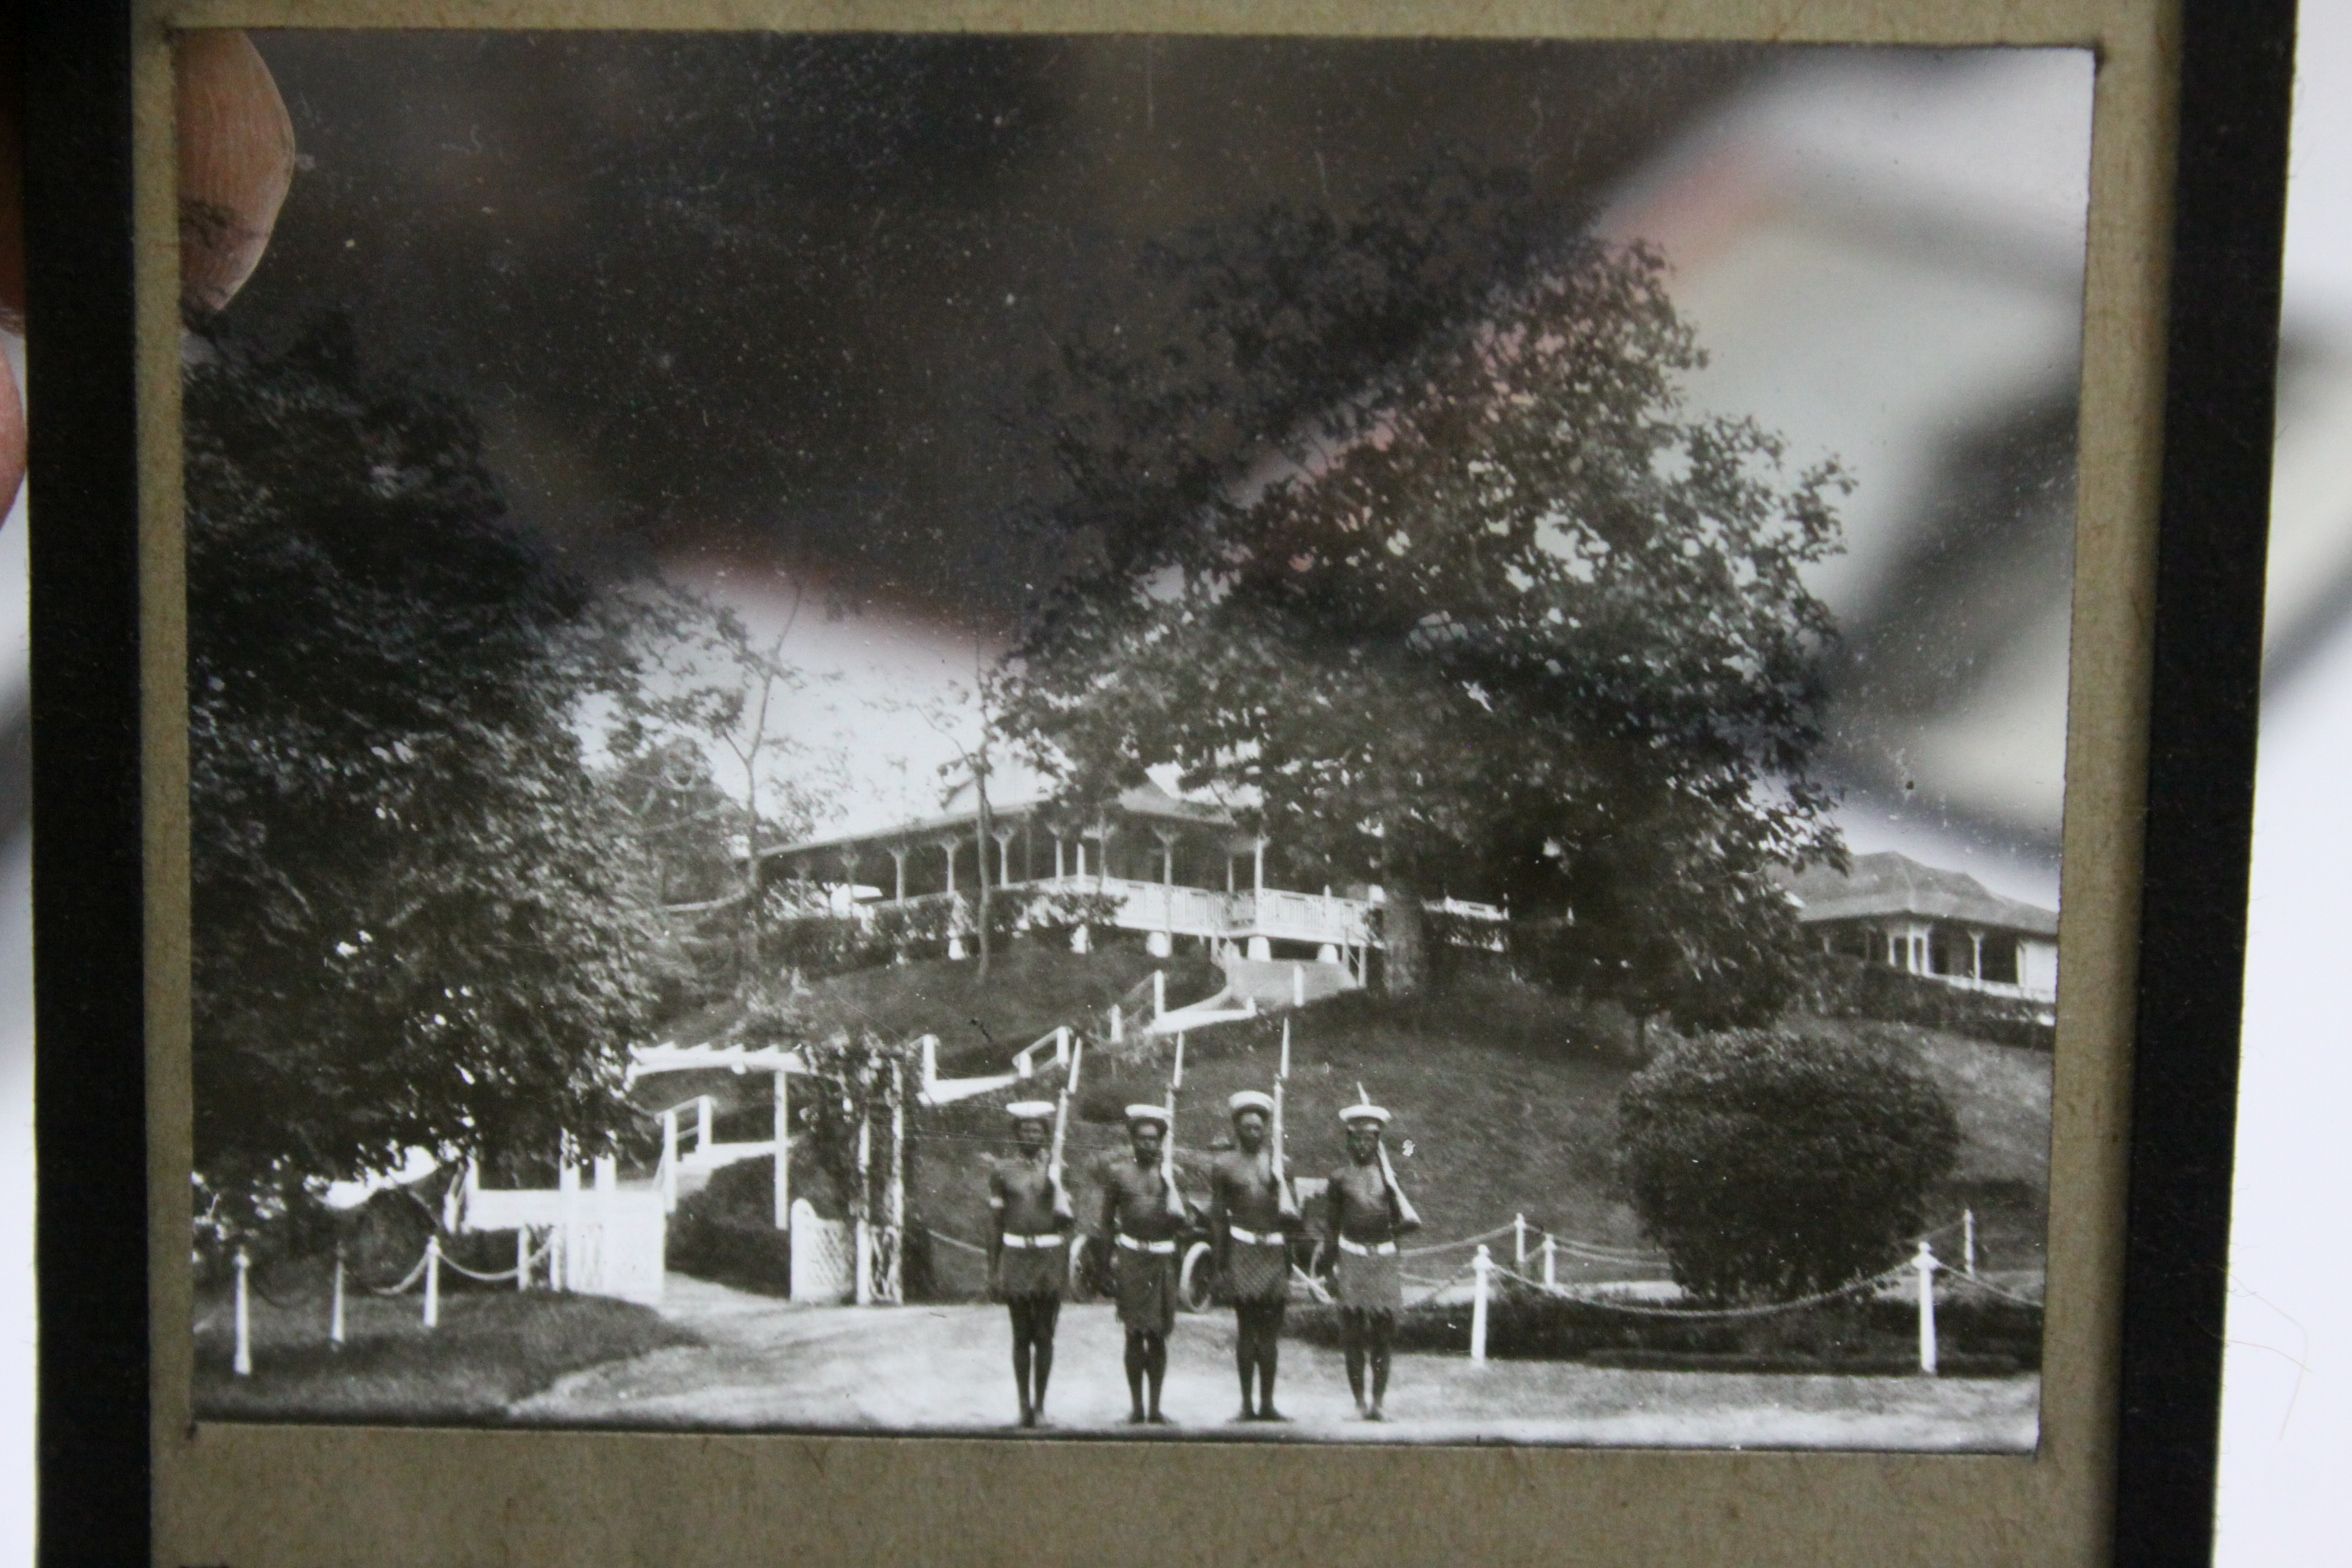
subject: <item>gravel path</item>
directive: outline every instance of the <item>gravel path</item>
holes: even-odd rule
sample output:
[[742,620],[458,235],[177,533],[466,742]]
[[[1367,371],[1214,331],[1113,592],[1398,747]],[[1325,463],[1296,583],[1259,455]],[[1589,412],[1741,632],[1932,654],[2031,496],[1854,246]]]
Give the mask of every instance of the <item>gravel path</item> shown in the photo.
[[[1398,1355],[1385,1426],[1356,1420],[1339,1353],[1286,1340],[1278,1396],[1291,1426],[1237,1425],[1230,1313],[1181,1317],[1173,1335],[1164,1409],[1180,1426],[1141,1434],[1127,1426],[1120,1330],[1108,1305],[1064,1307],[1048,1413],[1053,1435],[1464,1442],[1539,1442],[1596,1445],[2026,1451],[2034,1446],[2039,1380],[1628,1371],[1552,1362],[1496,1361],[1480,1368],[1461,1356]],[[529,1424],[981,1432],[1013,1430],[1008,1328],[1002,1308],[957,1304],[868,1309],[798,1306],[672,1275],[663,1311],[706,1341],[576,1373],[511,1409],[512,1419]]]

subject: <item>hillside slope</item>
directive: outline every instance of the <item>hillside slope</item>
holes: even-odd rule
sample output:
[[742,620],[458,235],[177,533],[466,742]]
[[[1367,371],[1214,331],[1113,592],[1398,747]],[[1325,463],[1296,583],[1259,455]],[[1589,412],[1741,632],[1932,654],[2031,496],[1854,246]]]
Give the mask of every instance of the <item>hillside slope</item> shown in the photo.
[[[1629,1246],[1644,1245],[1637,1224],[1614,1190],[1614,1101],[1633,1069],[1611,1048],[1612,1032],[1575,1001],[1507,982],[1480,981],[1404,1006],[1361,994],[1336,998],[1293,1014],[1293,1074],[1286,1097],[1290,1155],[1296,1175],[1323,1175],[1345,1157],[1337,1112],[1363,1087],[1395,1113],[1389,1139],[1400,1175],[1424,1216],[1426,1241],[1452,1240],[1507,1223],[1516,1212],[1561,1234]],[[1847,1036],[1866,1028],[1894,1041],[1926,1068],[1952,1100],[1964,1136],[1960,1169],[1932,1204],[1939,1217],[1975,1205],[1985,1250],[2005,1267],[2039,1262],[2046,1206],[2050,1058],[2046,1054],[1923,1030],[1818,1020],[1812,1027]],[[982,1236],[984,1159],[1007,1148],[1000,1110],[983,1103],[918,1116],[910,1200],[927,1225],[969,1240]],[[1270,1019],[1212,1029],[1189,1039],[1177,1142],[1193,1165],[1226,1136],[1225,1097],[1237,1089],[1271,1086],[1281,1022]],[[1123,1155],[1120,1105],[1164,1096],[1169,1045],[1159,1041],[1123,1058],[1090,1057],[1084,1074],[1083,1119],[1071,1131],[1081,1210],[1092,1216],[1091,1163]],[[944,1283],[970,1285],[978,1276],[952,1247],[939,1255]],[[1467,1260],[1455,1254],[1437,1272]]]

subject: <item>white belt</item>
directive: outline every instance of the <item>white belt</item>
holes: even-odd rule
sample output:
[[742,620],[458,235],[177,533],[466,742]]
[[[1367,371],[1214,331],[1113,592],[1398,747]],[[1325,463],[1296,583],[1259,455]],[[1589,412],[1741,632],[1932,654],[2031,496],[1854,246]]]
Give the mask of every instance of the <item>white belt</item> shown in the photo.
[[1116,1237],[1117,1245],[1128,1250],[1164,1255],[1173,1255],[1176,1245],[1174,1239],[1165,1239],[1146,1241],[1140,1240],[1122,1232]]
[[1009,1249],[1051,1250],[1063,1246],[1065,1238],[1059,1233],[1028,1235],[1006,1232],[1002,1238],[1002,1244]]
[[1279,1233],[1256,1233],[1241,1227],[1229,1225],[1228,1230],[1233,1240],[1250,1245],[1276,1246],[1285,1244],[1285,1237]]
[[1389,1256],[1397,1253],[1397,1244],[1392,1240],[1383,1241],[1370,1246],[1343,1237],[1339,1237],[1338,1244],[1342,1251],[1361,1256]]

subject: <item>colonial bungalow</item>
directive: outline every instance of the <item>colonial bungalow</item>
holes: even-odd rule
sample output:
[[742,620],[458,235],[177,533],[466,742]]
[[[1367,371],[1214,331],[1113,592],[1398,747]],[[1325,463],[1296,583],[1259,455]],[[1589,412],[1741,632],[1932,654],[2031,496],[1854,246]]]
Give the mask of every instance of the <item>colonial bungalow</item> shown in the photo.
[[[1372,914],[1382,901],[1378,887],[1311,890],[1280,885],[1292,875],[1278,848],[1266,836],[1241,829],[1230,812],[1212,803],[1181,799],[1148,781],[1123,793],[1090,823],[1075,826],[1043,798],[994,803],[991,813],[991,885],[1015,893],[1105,893],[1116,900],[1109,923],[1145,935],[1151,952],[1165,957],[1179,936],[1255,959],[1307,959],[1346,964],[1360,979],[1368,952],[1380,946]],[[976,805],[870,832],[809,839],[762,853],[763,883],[797,883],[811,890],[808,905],[862,913],[941,900],[958,914],[948,937],[949,957],[961,957],[978,880],[980,846]],[[1445,898],[1430,907],[1479,920],[1503,921],[1500,907]]]
[[1893,851],[1854,855],[1848,873],[1813,866],[1792,879],[1791,894],[1800,903],[1799,922],[1825,951],[1883,964],[1954,987],[2038,1002],[2054,1002],[2057,988],[2057,913],[1993,893],[1967,874],[1930,867]]

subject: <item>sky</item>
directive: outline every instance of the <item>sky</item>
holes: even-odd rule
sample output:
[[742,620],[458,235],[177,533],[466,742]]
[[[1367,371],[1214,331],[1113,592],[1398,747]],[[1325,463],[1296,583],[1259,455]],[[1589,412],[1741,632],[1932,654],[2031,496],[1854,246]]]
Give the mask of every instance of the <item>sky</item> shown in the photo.
[[[1004,645],[1023,599],[1055,564],[1015,546],[1009,524],[1060,483],[1031,396],[1078,322],[1151,335],[1187,325],[1142,262],[1154,241],[1280,205],[1341,211],[1443,156],[1527,177],[1557,227],[1659,237],[1677,271],[1676,296],[1716,357],[1694,393],[1858,467],[1848,554],[1817,585],[1849,631],[1829,760],[1853,785],[1845,823],[1856,848],[1922,848],[2020,895],[2054,905],[2065,619],[2031,643],[2015,605],[2000,625],[1955,623],[1938,594],[1959,574],[2010,582],[1980,558],[2023,541],[2013,601],[2067,565],[2076,287],[2019,286],[1995,251],[2021,220],[2078,277],[2089,70],[2052,61],[2024,71],[1918,52],[1390,42],[275,33],[256,36],[294,118],[301,163],[269,254],[223,323],[233,333],[281,342],[327,312],[348,317],[370,359],[455,394],[474,412],[513,512],[587,569],[647,557],[764,620],[803,589],[829,612],[796,621],[791,657],[825,675],[794,720],[848,748],[855,783],[832,830],[936,808],[944,746],[904,703],[938,694]],[[2058,703],[1937,755],[1932,735],[1972,716],[1962,677],[2013,645],[2047,687],[2056,658]],[[2034,496],[1970,481],[2023,453]],[[2005,400],[1991,424],[1954,418],[1953,388]],[[1923,238],[1854,244],[1873,225]]]

